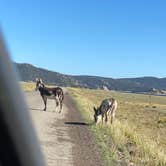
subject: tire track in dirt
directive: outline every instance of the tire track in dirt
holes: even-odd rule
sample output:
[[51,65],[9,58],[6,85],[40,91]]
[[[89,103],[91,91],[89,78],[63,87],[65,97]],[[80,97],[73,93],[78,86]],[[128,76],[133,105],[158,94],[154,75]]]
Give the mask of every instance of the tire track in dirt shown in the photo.
[[71,137],[73,141],[74,146],[73,149],[73,161],[74,165],[83,166],[102,166],[103,164],[103,163],[100,156],[102,156],[101,155],[94,139],[89,129],[89,128],[88,124],[84,123],[84,122],[80,114],[76,109],[74,104],[71,98],[68,94],[66,94],[65,99],[65,103],[69,111],[69,112],[66,119],[67,120],[66,124],[69,126],[70,134]]

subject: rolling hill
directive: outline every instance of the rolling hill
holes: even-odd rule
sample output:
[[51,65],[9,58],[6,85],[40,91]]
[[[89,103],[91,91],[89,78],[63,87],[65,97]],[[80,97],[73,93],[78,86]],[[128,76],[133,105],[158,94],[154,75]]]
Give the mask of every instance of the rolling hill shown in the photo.
[[96,76],[79,76],[67,75],[52,71],[51,71],[41,68],[36,67],[30,64],[22,63],[24,64],[14,63],[20,76],[20,81],[35,81],[36,78],[42,78],[45,83],[51,84],[55,84],[59,86],[83,87],[93,89],[99,89],[97,88],[103,89],[103,87],[107,87],[108,89],[115,90],[123,91],[138,92],[146,92],[153,88],[166,90],[166,78],[147,77],[131,78],[115,79]]

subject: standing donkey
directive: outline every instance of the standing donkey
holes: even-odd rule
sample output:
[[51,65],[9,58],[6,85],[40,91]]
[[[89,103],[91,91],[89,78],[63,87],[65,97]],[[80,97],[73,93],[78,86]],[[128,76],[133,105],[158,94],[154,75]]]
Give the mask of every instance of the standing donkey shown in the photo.
[[36,81],[36,91],[39,90],[40,92],[40,94],[44,102],[44,104],[45,106],[43,110],[46,111],[47,103],[47,99],[54,99],[56,102],[56,106],[59,106],[60,104],[60,109],[59,113],[61,112],[62,108],[62,103],[64,98],[64,94],[62,88],[58,87],[50,88],[46,87],[43,82],[42,79],[37,78]]
[[102,125],[103,123],[103,119],[105,115],[105,122],[106,124],[108,120],[108,116],[111,116],[111,123],[112,125],[115,116],[115,112],[117,108],[117,101],[113,98],[109,98],[111,99],[104,99],[101,103],[100,107],[96,108],[94,106],[94,121],[96,125],[98,122],[98,118],[101,114],[102,118]]

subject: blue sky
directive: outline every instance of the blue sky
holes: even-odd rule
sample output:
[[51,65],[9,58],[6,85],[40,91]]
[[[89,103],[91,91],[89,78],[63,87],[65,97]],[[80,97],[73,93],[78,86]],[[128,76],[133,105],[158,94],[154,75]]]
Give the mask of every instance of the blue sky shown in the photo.
[[151,76],[166,77],[166,0],[29,0],[25,1],[19,0],[1,0],[0,9],[0,23],[5,36],[6,41],[12,57],[14,61],[28,63],[51,70],[67,74],[80,75],[94,75],[117,78],[128,77]]

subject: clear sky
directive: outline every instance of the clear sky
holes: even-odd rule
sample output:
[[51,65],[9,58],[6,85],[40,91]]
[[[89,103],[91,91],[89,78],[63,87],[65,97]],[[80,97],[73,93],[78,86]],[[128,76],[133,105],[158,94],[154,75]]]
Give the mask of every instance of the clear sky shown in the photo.
[[1,0],[0,5],[0,21],[12,58],[17,62],[31,63],[31,64],[66,74],[81,75],[94,75],[118,78],[123,77],[155,76],[160,77],[166,77],[166,0],[12,0]]

